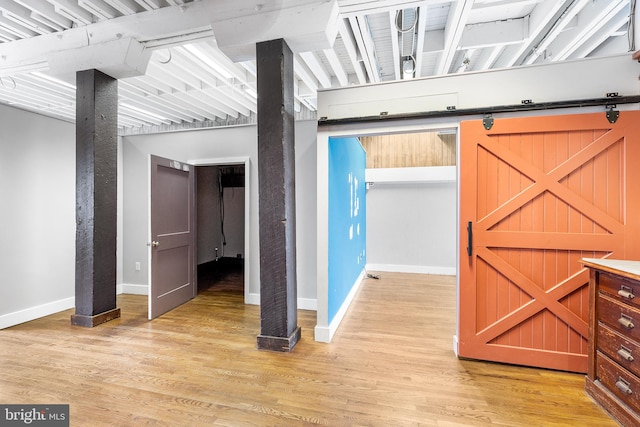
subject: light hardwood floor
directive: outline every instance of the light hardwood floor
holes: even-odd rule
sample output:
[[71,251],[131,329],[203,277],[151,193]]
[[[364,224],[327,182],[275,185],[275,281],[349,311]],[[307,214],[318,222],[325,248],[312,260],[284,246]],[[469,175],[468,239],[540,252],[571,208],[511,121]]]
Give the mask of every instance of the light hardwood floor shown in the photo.
[[146,321],[146,297],[127,295],[118,297],[123,317],[90,330],[69,325],[71,310],[0,331],[0,403],[69,403],[72,426],[299,426],[316,424],[334,426],[617,426],[584,392],[584,375],[456,359],[452,350],[452,339],[455,329],[455,278],[443,276],[380,273],[381,280],[366,279],[331,345],[313,342],[315,312],[299,310],[302,339],[290,354],[256,350],[256,337],[259,332],[259,307],[242,304],[242,292],[206,290],[192,301],[153,321]]

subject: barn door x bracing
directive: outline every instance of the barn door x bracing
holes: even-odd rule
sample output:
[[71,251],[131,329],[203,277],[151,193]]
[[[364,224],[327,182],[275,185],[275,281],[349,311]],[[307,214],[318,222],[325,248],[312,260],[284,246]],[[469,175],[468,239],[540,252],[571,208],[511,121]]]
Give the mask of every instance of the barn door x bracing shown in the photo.
[[151,156],[151,280],[149,302],[149,318],[153,319],[195,297],[197,292],[195,250],[195,172],[193,166],[172,160]]
[[588,274],[579,261],[585,257],[621,259],[640,259],[640,135],[640,111],[625,111],[614,125],[608,122],[604,113],[510,119],[496,119],[490,131],[485,129],[482,120],[463,122],[461,126],[460,283],[459,330],[459,355],[463,357],[586,373],[588,332]]

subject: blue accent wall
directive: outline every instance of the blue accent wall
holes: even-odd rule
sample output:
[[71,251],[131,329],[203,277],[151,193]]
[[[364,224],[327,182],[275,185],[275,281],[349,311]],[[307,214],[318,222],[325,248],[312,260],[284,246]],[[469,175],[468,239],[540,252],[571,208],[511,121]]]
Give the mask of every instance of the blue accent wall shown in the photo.
[[366,153],[358,139],[354,137],[344,138],[329,137],[329,186],[328,205],[329,209],[328,230],[328,314],[329,324],[333,320],[366,265],[366,185],[365,181]]

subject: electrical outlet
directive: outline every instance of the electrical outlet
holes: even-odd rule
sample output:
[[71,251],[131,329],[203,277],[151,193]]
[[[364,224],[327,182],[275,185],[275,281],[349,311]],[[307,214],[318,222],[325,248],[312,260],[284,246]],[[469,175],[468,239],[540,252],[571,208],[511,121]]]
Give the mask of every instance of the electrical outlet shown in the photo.
[[135,265],[135,269],[136,271],[140,271],[141,267],[141,266],[140,262],[136,262]]

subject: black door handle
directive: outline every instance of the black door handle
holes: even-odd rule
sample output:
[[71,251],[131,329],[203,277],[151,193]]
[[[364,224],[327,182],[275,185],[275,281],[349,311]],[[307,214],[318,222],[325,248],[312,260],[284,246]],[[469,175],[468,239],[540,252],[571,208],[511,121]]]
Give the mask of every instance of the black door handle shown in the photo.
[[472,223],[473,222],[469,221],[467,227],[468,241],[467,252],[468,256],[472,256],[473,235],[472,228]]

